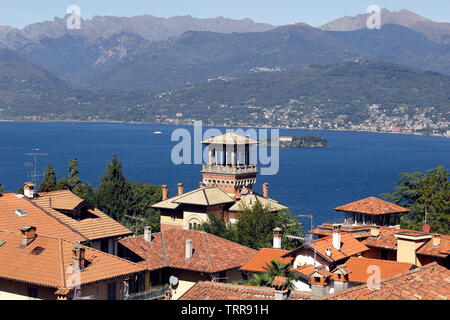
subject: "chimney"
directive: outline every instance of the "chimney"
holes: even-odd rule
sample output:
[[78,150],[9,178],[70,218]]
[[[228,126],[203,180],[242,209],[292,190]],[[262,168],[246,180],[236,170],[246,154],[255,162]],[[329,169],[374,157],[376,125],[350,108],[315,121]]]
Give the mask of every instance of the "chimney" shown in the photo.
[[172,290],[167,290],[163,293],[165,294],[164,296],[164,300],[172,300],[172,295],[173,297]]
[[312,273],[310,277],[311,291],[311,297],[313,298],[317,298],[325,295],[329,293],[330,275],[328,271],[327,271],[325,267],[321,266],[322,267],[319,267]]
[[349,272],[346,265],[342,265],[338,265],[333,273],[334,292],[336,292],[347,289],[348,288],[348,284],[349,278],[348,276]]
[[377,227],[372,227],[370,230],[370,236],[376,238],[380,236],[380,229]]
[[185,259],[188,260],[192,258],[193,252],[193,243],[191,239],[187,239],[185,242]]
[[184,192],[184,185],[182,183],[178,183],[177,185],[178,191],[178,196],[182,195]]
[[394,236],[397,240],[397,261],[402,262],[410,263],[419,266],[421,265],[418,259],[416,254],[416,250],[425,243],[429,241],[433,241],[431,234],[420,232],[407,230],[402,232],[394,233]]
[[333,228],[332,241],[333,246],[336,250],[340,250],[341,248],[341,225],[339,224],[333,224]]
[[148,243],[152,243],[152,231],[151,227],[147,226],[145,226],[144,229],[144,240]]
[[269,184],[267,183],[263,183],[262,187],[263,189],[263,196],[264,198],[268,198],[269,196]]
[[199,184],[200,189],[201,188],[205,188],[206,186],[204,182],[202,180]]
[[72,258],[73,264],[73,265],[77,270],[82,271],[85,267],[85,248],[80,247],[76,247],[72,250],[73,254]]
[[20,244],[20,248],[25,248],[37,238],[36,229],[36,227],[30,226],[25,226],[20,229],[20,230],[22,234],[21,242]]
[[168,187],[167,185],[163,185],[161,186],[162,190],[162,201],[166,200],[168,199],[169,189],[168,191]]
[[25,197],[30,198],[28,199],[33,199],[35,195],[35,186],[34,184],[30,182],[26,182],[25,184],[24,182],[24,186],[23,188]]
[[441,243],[441,239],[439,238],[441,238],[440,234],[433,234],[432,239],[432,244],[434,248],[439,246]]
[[289,282],[288,278],[286,277],[279,276],[275,276],[271,286],[275,288],[275,300],[287,300],[289,292],[288,288]]
[[273,229],[273,248],[276,249],[281,249],[282,247],[282,229],[278,227]]

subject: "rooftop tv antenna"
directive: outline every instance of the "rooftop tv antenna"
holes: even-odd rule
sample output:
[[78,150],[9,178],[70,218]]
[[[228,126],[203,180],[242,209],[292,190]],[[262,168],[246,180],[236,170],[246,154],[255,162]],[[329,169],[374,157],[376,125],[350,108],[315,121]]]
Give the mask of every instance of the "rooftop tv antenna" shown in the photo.
[[37,160],[39,156],[46,156],[49,154],[45,153],[39,153],[40,149],[36,148],[31,150],[33,152],[29,153],[25,153],[26,156],[30,156],[34,158],[32,163],[25,163],[25,166],[32,168],[32,170],[29,176],[32,182],[36,185],[37,185],[38,179],[39,177],[44,175],[38,173]]
[[[316,240],[313,235],[312,233],[308,232],[308,233],[305,237],[301,237],[289,235],[286,235],[287,238],[302,240],[311,242],[314,241],[314,270],[316,270],[316,265],[317,265],[316,261],[317,255],[316,244]],[[312,231],[313,229],[313,214],[311,213],[306,214],[308,215],[297,215],[297,217],[310,219],[310,230],[308,231]]]

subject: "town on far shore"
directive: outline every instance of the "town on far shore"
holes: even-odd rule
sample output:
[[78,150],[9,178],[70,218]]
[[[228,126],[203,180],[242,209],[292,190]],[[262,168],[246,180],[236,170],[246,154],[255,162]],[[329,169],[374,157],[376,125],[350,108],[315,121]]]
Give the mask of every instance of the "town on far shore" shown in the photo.
[[[343,204],[333,209],[341,215],[341,222],[314,225],[310,214],[311,225],[301,224],[287,206],[272,198],[270,189],[283,187],[262,182],[262,193],[256,193],[258,166],[251,162],[250,152],[261,142],[230,132],[201,141],[208,158],[201,166],[198,187],[187,191],[182,180],[175,186],[161,185],[151,189],[155,196],[147,202],[149,216],[138,215],[125,205],[124,192],[133,192],[142,199],[151,190],[138,184],[127,185],[122,175],[120,163],[115,157],[94,198],[92,191],[77,180],[78,171],[75,162],[71,162],[71,175],[65,183],[57,182],[53,171],[47,170],[43,183],[24,182],[22,189],[15,192],[0,191],[0,300],[304,300],[450,300],[450,235],[436,228],[432,214],[425,213],[426,222],[418,228],[402,228],[403,219],[415,216],[414,206],[405,206],[373,196]],[[279,139],[280,144],[289,147],[325,147],[328,141],[318,137],[301,138],[284,136]],[[437,174],[444,170],[437,168],[430,171]],[[144,200],[137,203],[144,206]]]

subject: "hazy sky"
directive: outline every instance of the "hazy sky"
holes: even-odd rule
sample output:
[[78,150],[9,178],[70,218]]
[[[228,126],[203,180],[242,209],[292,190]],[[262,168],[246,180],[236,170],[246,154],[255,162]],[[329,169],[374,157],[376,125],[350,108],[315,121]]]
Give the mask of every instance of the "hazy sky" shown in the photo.
[[146,14],[163,17],[169,17],[179,15],[189,15],[200,18],[208,18],[221,16],[238,19],[250,18],[258,22],[265,22],[278,25],[304,22],[314,26],[318,26],[336,18],[348,15],[352,16],[364,12],[369,5],[377,5],[391,10],[408,9],[435,21],[450,22],[450,0],[373,0],[369,1],[363,0],[226,0],[219,1],[211,0],[95,0],[0,0],[0,25],[9,25],[17,27],[22,27],[28,24],[64,16],[67,7],[72,4],[78,5],[81,9],[82,18],[90,18],[96,15],[132,16]]

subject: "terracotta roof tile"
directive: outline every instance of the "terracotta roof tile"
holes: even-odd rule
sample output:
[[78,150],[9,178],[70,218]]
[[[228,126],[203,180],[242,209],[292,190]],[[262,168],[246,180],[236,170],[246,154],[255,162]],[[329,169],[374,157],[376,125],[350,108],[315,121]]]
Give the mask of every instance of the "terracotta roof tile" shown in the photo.
[[248,261],[242,266],[240,270],[254,272],[260,272],[262,273],[266,271],[266,265],[275,260],[277,260],[285,264],[292,262],[293,258],[291,257],[287,257],[283,258],[282,256],[288,253],[288,250],[277,249],[267,248],[262,248]]
[[[153,240],[151,244],[145,241],[142,236],[136,237],[131,237],[120,240],[121,244],[145,260],[139,263],[151,270],[167,267],[192,270],[202,272],[212,273],[240,267],[250,259],[257,251],[221,238],[201,231],[173,229],[169,229],[160,233],[156,233],[152,235]],[[185,259],[185,240],[192,239],[194,252],[192,258],[188,260]]]
[[[316,240],[316,242],[314,245],[314,241],[307,243],[300,247],[292,251],[284,256],[291,256],[295,255],[297,251],[301,250],[304,248],[308,248],[312,250],[316,249],[318,254],[328,261],[333,262],[341,260],[361,253],[370,249],[359,241],[355,239],[350,233],[341,232],[341,250],[336,250],[333,246],[332,236],[327,236]],[[330,257],[327,253],[328,248],[331,253]]]
[[408,211],[410,210],[389,202],[373,197],[368,198],[357,201],[341,206],[335,208],[336,211],[350,212],[354,212],[375,215],[410,212]]
[[[420,234],[427,235],[426,233],[408,230],[389,227],[379,227],[380,235],[377,237],[370,237],[361,242],[370,247],[376,247],[394,250],[397,250],[397,240],[394,235],[400,233],[414,236]],[[440,235],[440,245],[434,248],[431,238],[425,242],[422,246],[417,249],[416,253],[419,254],[434,256],[441,258],[449,257],[450,253],[450,235]],[[431,236],[433,234],[427,234]]]
[[450,271],[436,263],[432,263],[422,267],[406,272],[384,280],[380,280],[380,290],[369,289],[366,284],[338,292],[321,298],[329,300],[450,300]]
[[[178,300],[275,300],[275,289],[268,287],[261,287],[240,285],[214,282],[198,282],[183,295]],[[310,292],[295,291],[291,291],[288,297],[288,300],[307,300],[310,296]]]
[[354,282],[366,283],[368,279],[373,273],[368,273],[369,267],[374,266],[378,267],[380,270],[380,276],[382,280],[406,272],[414,267],[413,264],[400,262],[383,260],[375,259],[371,259],[359,257],[352,257],[345,262],[346,269],[349,273],[349,281]]
[[76,208],[83,204],[84,204],[89,208],[93,208],[89,204],[68,190],[63,190],[39,194],[39,196],[31,201],[42,208],[52,216],[64,224],[77,231],[84,236],[85,240],[92,240],[110,237],[124,236],[132,234],[132,232],[115,220],[98,209],[87,209],[87,215],[78,221],[71,213],[64,213],[59,209],[54,209],[57,207],[55,206],[67,208],[64,210],[71,210],[70,208]]
[[[66,287],[73,272],[69,269],[72,264],[72,249],[78,244],[57,238],[40,235],[24,249],[19,247],[21,235],[12,232],[0,231],[0,241],[4,242],[0,247],[0,278],[18,281],[56,288],[61,288]],[[80,280],[82,285],[94,282],[145,271],[145,268],[139,265],[112,255],[104,253],[95,249],[81,245],[85,250],[85,257],[88,262],[84,270],[82,271]],[[44,248],[39,254],[31,254],[38,247]]]
[[[86,240],[73,229],[57,220],[47,212],[26,198],[24,197],[17,197],[15,194],[7,193],[0,196],[0,229],[5,230],[18,230],[25,225],[35,226],[40,234],[42,234],[53,237],[60,237],[69,241]],[[20,216],[13,212],[17,209],[23,210],[26,214],[26,216]]]

